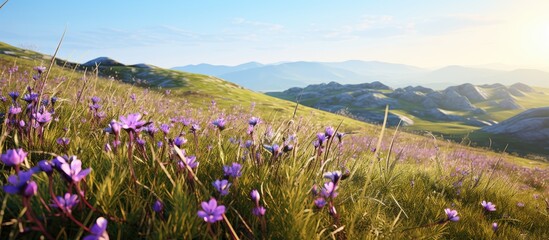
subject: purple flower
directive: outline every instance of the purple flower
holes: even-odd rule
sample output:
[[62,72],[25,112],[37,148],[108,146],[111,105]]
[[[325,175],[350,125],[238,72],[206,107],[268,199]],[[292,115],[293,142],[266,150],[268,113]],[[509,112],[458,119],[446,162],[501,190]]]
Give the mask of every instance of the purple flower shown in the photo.
[[202,218],[205,222],[212,223],[214,223],[223,219],[223,215],[225,212],[225,206],[221,205],[218,206],[217,202],[214,198],[210,198],[209,202],[202,202],[201,205],[203,210],[199,210],[197,213],[198,217]]
[[249,148],[253,145],[253,141],[249,140],[248,139],[245,143],[245,147],[248,148]]
[[496,211],[496,205],[491,203],[491,202],[482,201],[481,205],[482,205],[485,210],[491,212]]
[[95,96],[91,98],[92,104],[98,104],[96,103],[100,102],[101,99],[99,97]]
[[14,106],[10,106],[9,109],[8,113],[12,115],[15,115],[21,113],[22,111],[21,107]]
[[144,146],[146,143],[147,142],[143,139],[140,138],[136,140],[136,143],[140,146]]
[[178,164],[180,169],[185,169],[185,164],[189,166],[192,169],[196,168],[199,164],[200,163],[196,161],[196,156],[192,156],[186,157],[185,155],[184,160],[185,161],[179,161]]
[[121,126],[121,128],[126,130],[127,131],[134,131],[134,132],[139,130],[144,126],[146,125],[146,121],[141,120],[142,115],[138,113],[132,113],[134,114],[130,114],[127,116],[121,116],[119,117]]
[[121,125],[116,121],[115,120],[111,120],[108,127],[104,129],[104,132],[114,134],[116,135],[120,133],[121,129]]
[[325,135],[327,139],[329,139],[333,136],[335,131],[333,127],[329,126],[325,128]]
[[91,234],[83,238],[83,240],[109,240],[109,237],[107,232],[106,231],[107,226],[108,222],[105,218],[101,217],[99,217],[96,221],[96,223],[92,226],[90,230]]
[[162,141],[158,141],[157,143],[157,147],[160,148],[163,146],[163,142]]
[[27,102],[28,103],[30,103],[37,99],[39,95],[36,93],[29,93],[31,94],[26,94],[23,96],[23,100]]
[[28,154],[29,153],[24,152],[23,149],[19,148],[20,149],[10,149],[0,156],[1,161],[6,165],[9,166],[13,166],[20,165],[25,159]]
[[228,166],[223,166],[224,174],[226,176],[236,178],[241,176],[241,171],[242,167],[241,164],[237,163],[232,163],[232,165]]
[[339,142],[341,142],[343,137],[345,134],[343,133],[338,132],[337,134],[336,132],[336,137],[337,137]]
[[36,71],[40,74],[42,74],[46,69],[46,67],[44,66],[37,66],[32,69]]
[[16,99],[20,96],[19,92],[15,91],[11,92],[8,93],[8,95],[14,100],[12,101],[16,101]]
[[174,144],[178,147],[180,147],[187,142],[187,138],[186,140],[185,138],[180,136],[180,137],[175,138],[174,140]]
[[211,123],[215,126],[221,131],[225,129],[226,122],[225,122],[224,118],[219,118],[215,120]]
[[517,207],[523,207],[526,205],[524,203],[520,202],[518,202],[517,205]]
[[201,129],[199,125],[197,124],[192,124],[190,130],[192,133],[197,133],[195,132]]
[[323,133],[318,133],[317,136],[318,141],[321,146],[326,139],[326,135]]
[[164,134],[168,134],[170,129],[170,126],[167,124],[161,124],[160,128],[161,130]]
[[256,117],[251,117],[248,122],[250,124],[248,125],[255,126],[259,123],[260,123],[260,119]]
[[326,198],[333,198],[337,197],[338,193],[336,191],[338,187],[337,186],[337,185],[332,182],[326,182],[324,185],[324,186],[321,191],[321,195]]
[[321,197],[320,197],[314,200],[315,207],[316,206],[318,208],[323,208],[327,203],[325,199]]
[[265,145],[263,145],[266,149],[270,151],[274,156],[278,156],[280,153],[280,149],[279,145],[275,144],[271,145],[273,146]]
[[61,210],[71,213],[72,207],[73,207],[79,202],[78,199],[78,195],[76,194],[65,193],[64,197],[58,196],[56,197],[58,202],[60,206],[58,206],[55,202],[52,204],[49,205],[56,208],[60,207],[62,209]]
[[47,111],[45,111],[42,113],[38,112],[33,114],[34,119],[41,125],[43,125],[51,121],[52,119],[51,113]]
[[447,221],[451,221],[455,222],[459,221],[460,217],[458,215],[457,217],[458,213],[456,210],[449,209],[451,208],[448,208],[444,209],[444,210],[447,216]]
[[153,205],[152,207],[153,211],[158,213],[163,211],[164,207],[161,201],[160,200],[156,200]]
[[258,206],[253,208],[252,213],[256,216],[264,216],[266,211],[266,209],[262,206]]
[[49,175],[53,173],[53,165],[47,160],[42,160],[40,161],[39,161],[37,165],[36,165],[30,169],[34,174],[38,173],[43,172],[47,173]]
[[329,179],[335,184],[337,184],[340,179],[341,179],[342,175],[341,171],[334,171],[332,172],[328,172],[324,173],[323,177]]
[[315,183],[311,189],[311,194],[314,196],[318,195],[319,193],[318,187]]
[[497,222],[493,222],[492,225],[492,229],[495,233],[497,231],[499,226]]
[[260,196],[259,192],[258,191],[254,189],[255,190],[252,190],[250,194],[251,200],[257,204],[259,204]]
[[68,138],[63,137],[61,138],[57,138],[56,142],[60,145],[65,146],[66,146],[70,143],[70,139]]
[[212,184],[219,193],[220,191],[220,195],[223,196],[227,195],[229,192],[229,188],[231,185],[231,183],[227,182],[229,181],[224,179],[222,180],[217,180],[212,183]]
[[60,169],[65,173],[67,177],[69,177],[72,182],[78,182],[80,181],[90,173],[91,169],[92,168],[89,168],[82,170],[81,166],[82,162],[80,160],[76,159],[76,156],[72,156],[74,157],[70,164],[66,163],[66,162],[61,164]]
[[3,186],[4,192],[11,194],[19,194],[25,197],[31,197],[37,193],[37,184],[33,181],[30,180],[33,174],[33,171],[21,171],[16,175],[12,175],[8,177],[8,185]]

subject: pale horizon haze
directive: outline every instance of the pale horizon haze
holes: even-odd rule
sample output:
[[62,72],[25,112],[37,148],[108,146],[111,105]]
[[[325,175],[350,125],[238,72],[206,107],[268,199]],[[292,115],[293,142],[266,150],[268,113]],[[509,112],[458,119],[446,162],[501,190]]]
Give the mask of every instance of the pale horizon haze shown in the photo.
[[100,56],[106,56],[127,64],[147,63],[167,68],[192,64],[205,63],[223,65],[235,65],[252,61],[267,63],[290,61],[320,61],[371,60],[407,64],[420,67],[433,68],[447,65],[486,66],[497,68],[536,68],[549,71],[549,1],[537,0],[515,1],[511,0],[457,1],[440,0],[410,1],[277,1],[270,2],[255,1],[54,1],[10,0],[0,11],[0,41],[52,55],[65,28],[66,34],[58,57],[81,63]]

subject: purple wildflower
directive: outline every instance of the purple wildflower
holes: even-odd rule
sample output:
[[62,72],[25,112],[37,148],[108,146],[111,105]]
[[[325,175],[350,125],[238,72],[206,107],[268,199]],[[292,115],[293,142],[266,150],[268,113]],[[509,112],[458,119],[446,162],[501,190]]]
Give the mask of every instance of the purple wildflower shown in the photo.
[[174,139],[174,144],[178,147],[180,147],[187,142],[187,141],[188,140],[183,137],[178,137]]
[[38,112],[33,114],[34,119],[41,125],[43,125],[51,121],[52,119],[51,113],[47,111],[45,111],[42,113]]
[[324,185],[324,186],[321,191],[321,195],[326,198],[333,198],[337,197],[338,193],[336,191],[338,187],[337,186],[337,185],[332,182],[326,182]]
[[343,137],[345,134],[343,133],[338,132],[337,134],[336,132],[336,137],[337,137],[339,142],[341,142]]
[[323,133],[318,133],[317,136],[318,141],[321,146],[325,140],[326,142],[326,135]]
[[61,210],[71,213],[72,208],[79,202],[78,199],[78,195],[76,194],[65,193],[64,197],[60,196],[57,196],[57,202],[58,202],[60,206],[59,206],[55,203],[49,205],[56,208],[60,207],[62,209]]
[[229,181],[224,179],[222,180],[217,180],[212,183],[212,184],[220,194],[221,196],[225,196],[226,195],[229,193],[229,188],[231,185],[231,183],[227,182]]
[[8,93],[8,95],[14,100],[12,101],[16,101],[16,99],[20,96],[19,92],[15,91],[11,92]]
[[147,143],[146,142],[144,139],[140,138],[136,140],[136,142],[139,146],[143,146]]
[[118,135],[120,132],[122,127],[121,126],[117,121],[113,120],[111,120],[108,127],[104,129],[104,132],[113,134]]
[[6,165],[9,166],[13,166],[20,165],[25,159],[28,154],[29,153],[24,152],[23,149],[19,148],[20,149],[10,149],[0,156],[1,161]]
[[153,211],[159,213],[163,211],[164,207],[164,206],[160,200],[156,200],[153,205],[152,207]]
[[19,194],[25,197],[31,197],[37,193],[37,185],[34,181],[30,181],[34,171],[21,171],[16,175],[12,175],[8,177],[8,185],[5,185],[3,188],[6,193],[13,194]]
[[221,205],[218,206],[217,202],[214,198],[210,198],[209,202],[202,202],[201,205],[203,210],[199,210],[196,214],[206,222],[210,223],[214,223],[223,219],[223,215],[225,212],[225,206]]
[[46,67],[44,66],[37,66],[32,69],[36,71],[40,74],[42,74],[46,69]]
[[329,179],[335,184],[337,184],[340,179],[341,179],[342,175],[341,171],[334,171],[332,172],[328,172],[324,173],[323,177]]
[[37,99],[39,95],[36,93],[29,93],[31,94],[26,94],[23,96],[23,100],[27,102],[28,103],[30,103]]
[[482,201],[481,205],[482,205],[485,210],[491,212],[496,211],[496,205],[491,203],[491,202]]
[[249,148],[253,145],[253,141],[249,140],[248,139],[245,143],[245,147],[248,148]]
[[255,190],[252,190],[250,194],[251,200],[257,204],[259,204],[260,196],[259,192],[258,191],[254,189]]
[[492,230],[495,232],[498,230],[499,226],[497,222],[493,222],[492,225]]
[[69,145],[70,141],[70,139],[68,138],[63,137],[61,138],[57,138],[56,142],[60,145],[65,146]]
[[250,124],[248,125],[255,126],[259,123],[260,123],[260,119],[256,117],[251,117],[248,122]]
[[327,203],[325,199],[321,197],[320,197],[314,200],[315,207],[316,206],[318,208],[323,208]]
[[264,216],[266,211],[266,209],[262,206],[258,206],[253,208],[252,213],[256,216]]
[[90,173],[91,169],[92,168],[88,168],[83,170],[82,169],[81,167],[82,163],[80,160],[76,159],[76,156],[72,156],[74,157],[70,164],[65,162],[61,164],[60,169],[69,177],[72,182],[78,182],[80,181]]
[[329,126],[325,128],[325,135],[327,139],[329,139],[334,135],[335,131],[333,127]]
[[451,221],[455,222],[459,221],[460,217],[458,215],[457,217],[458,213],[456,210],[449,209],[451,208],[447,208],[443,210],[445,211],[447,217],[447,221]]
[[313,196],[317,196],[319,194],[319,190],[317,185],[315,183],[311,189],[311,193]]
[[127,131],[135,131],[133,132],[139,131],[142,127],[146,125],[146,121],[141,120],[142,115],[138,113],[132,113],[134,114],[130,114],[127,116],[121,116],[119,117],[121,126],[121,128],[126,130]]
[[47,160],[42,160],[38,162],[38,166],[33,167],[32,169],[34,173],[43,172],[44,172],[49,175],[53,173],[53,164],[51,163]]
[[192,124],[190,130],[192,133],[197,133],[195,132],[201,129],[199,125],[197,124]]
[[168,134],[170,129],[170,126],[167,124],[161,124],[160,128],[161,130],[164,134]]
[[232,163],[232,165],[228,166],[223,166],[224,175],[230,177],[236,178],[241,176],[241,173],[242,165],[238,163]]
[[21,113],[22,111],[21,107],[14,106],[10,106],[8,112],[9,114],[14,115]]
[[225,122],[224,118],[219,118],[215,120],[211,123],[215,126],[221,131],[225,129],[226,122]]
[[181,169],[185,168],[185,164],[189,166],[192,169],[196,168],[199,164],[198,160],[197,162],[196,160],[196,156],[187,156],[189,157],[184,157],[184,163],[183,161],[179,161],[179,165]]
[[96,221],[96,223],[92,226],[90,230],[91,234],[86,236],[81,240],[109,240],[109,238],[108,234],[106,230],[108,222],[105,218],[101,217],[99,217]]
[[518,202],[517,205],[517,207],[523,207],[526,205],[524,203],[520,202]]
[[91,98],[92,104],[98,104],[96,103],[100,102],[101,99],[98,97],[96,96],[94,96]]

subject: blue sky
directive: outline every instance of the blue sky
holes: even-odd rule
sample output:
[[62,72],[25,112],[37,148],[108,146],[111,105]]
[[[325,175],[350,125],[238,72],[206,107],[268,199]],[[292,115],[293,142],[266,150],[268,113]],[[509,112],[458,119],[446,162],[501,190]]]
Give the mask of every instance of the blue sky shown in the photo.
[[145,62],[163,67],[171,67],[189,64],[205,63],[233,65],[250,61],[269,63],[284,61],[338,61],[354,59],[384,61],[431,67],[454,64],[471,65],[494,63],[545,68],[549,59],[549,18],[547,13],[549,1],[541,0],[514,1],[510,0],[472,0],[450,1],[445,0],[401,1],[392,0],[378,1],[154,1],[78,1],[60,0],[54,1],[10,0],[0,11],[0,40],[16,46],[29,48],[52,54],[65,28],[66,36],[58,56],[80,63],[99,56],[107,56],[128,64]]

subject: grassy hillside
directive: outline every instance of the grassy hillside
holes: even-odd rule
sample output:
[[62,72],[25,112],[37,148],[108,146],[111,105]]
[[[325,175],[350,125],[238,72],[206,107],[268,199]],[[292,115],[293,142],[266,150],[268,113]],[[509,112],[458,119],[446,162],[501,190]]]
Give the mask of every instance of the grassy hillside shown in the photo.
[[[0,70],[2,105],[4,112],[0,141],[1,157],[0,174],[5,186],[1,192],[0,239],[37,239],[41,236],[52,239],[76,239],[109,235],[113,239],[325,239],[428,238],[451,239],[547,239],[549,225],[548,180],[549,172],[547,164],[517,157],[475,149],[424,136],[411,135],[391,129],[382,129],[304,107],[292,118],[294,104],[245,90],[217,79],[183,73],[179,87],[161,88],[144,88],[56,66],[40,74],[32,68],[42,61],[2,56]],[[233,99],[243,93],[254,99],[243,103]],[[483,200],[493,202],[495,208],[480,205]],[[341,120],[345,120],[341,128],[336,127]],[[122,74],[131,67],[117,70]],[[257,101],[252,111],[250,101]],[[223,207],[214,208],[214,201]]]

